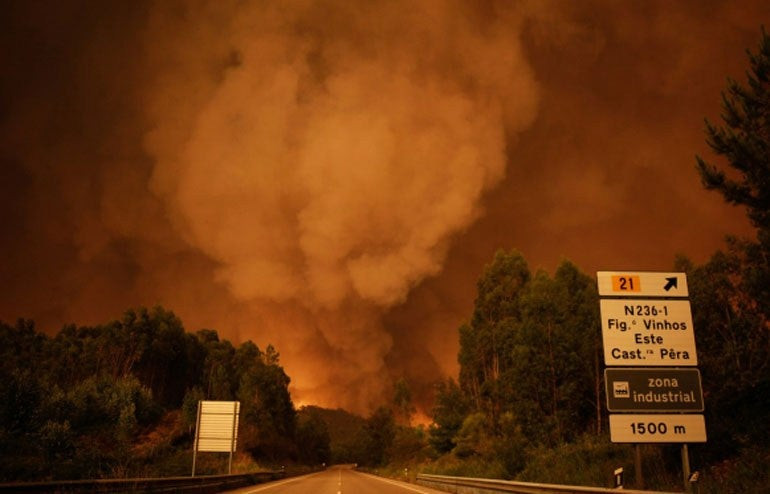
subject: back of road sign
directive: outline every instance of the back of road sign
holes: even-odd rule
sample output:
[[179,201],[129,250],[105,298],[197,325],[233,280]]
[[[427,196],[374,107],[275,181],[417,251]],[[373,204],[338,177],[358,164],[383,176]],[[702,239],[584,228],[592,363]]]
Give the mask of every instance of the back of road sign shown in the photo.
[[597,276],[597,283],[599,296],[604,297],[610,296],[621,297],[680,297],[685,298],[689,296],[687,281],[684,273],[678,272],[632,272],[598,271]]

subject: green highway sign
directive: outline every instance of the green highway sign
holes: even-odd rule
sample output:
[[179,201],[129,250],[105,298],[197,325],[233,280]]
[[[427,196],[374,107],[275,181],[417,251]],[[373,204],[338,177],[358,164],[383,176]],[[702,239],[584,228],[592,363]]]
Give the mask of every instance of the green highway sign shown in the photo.
[[609,412],[700,412],[704,411],[704,405],[700,373],[697,369],[649,368],[606,368],[605,377],[607,408]]

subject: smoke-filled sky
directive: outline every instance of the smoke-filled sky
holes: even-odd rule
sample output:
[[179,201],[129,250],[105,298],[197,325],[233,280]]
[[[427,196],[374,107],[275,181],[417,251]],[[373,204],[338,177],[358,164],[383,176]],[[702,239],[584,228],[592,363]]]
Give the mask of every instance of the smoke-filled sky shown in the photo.
[[748,49],[756,47],[762,22],[770,23],[770,5],[765,1],[578,1],[400,1],[366,2],[289,0],[269,1],[4,2],[0,19],[0,256],[0,319],[32,318],[50,334],[66,323],[95,324],[118,318],[127,307],[161,305],[179,314],[189,331],[210,327],[231,340],[277,345],[292,382],[295,402],[347,407],[363,413],[386,398],[392,380],[405,376],[420,397],[435,379],[456,374],[457,326],[471,314],[477,276],[498,248],[519,248],[534,268],[552,269],[566,257],[590,274],[597,269],[670,269],[677,252],[701,262],[722,245],[724,234],[751,234],[743,214],[700,186],[693,155],[712,157],[703,139],[704,116],[717,121],[727,76],[743,81]]

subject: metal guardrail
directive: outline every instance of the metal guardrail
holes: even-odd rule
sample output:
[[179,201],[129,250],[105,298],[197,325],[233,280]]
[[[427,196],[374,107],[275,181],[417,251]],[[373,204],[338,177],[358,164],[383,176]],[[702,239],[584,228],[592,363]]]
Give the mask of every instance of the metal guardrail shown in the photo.
[[67,481],[17,483],[0,483],[0,493],[139,493],[152,493],[175,492],[191,494],[202,494],[215,493],[279,479],[285,477],[286,473],[282,471],[269,471],[243,474],[184,477],[151,478],[139,479],[110,479]]
[[624,490],[605,488],[534,483],[463,477],[457,477],[438,475],[418,474],[416,478],[417,484],[449,492],[461,494],[487,494],[508,493],[531,494],[617,494],[621,493],[630,494],[682,494],[654,491],[622,489]]

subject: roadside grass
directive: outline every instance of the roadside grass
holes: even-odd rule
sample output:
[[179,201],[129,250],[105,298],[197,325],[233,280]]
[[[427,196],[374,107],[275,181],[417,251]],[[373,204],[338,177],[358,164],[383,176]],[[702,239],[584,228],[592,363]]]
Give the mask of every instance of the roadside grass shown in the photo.
[[[629,487],[638,486],[635,469],[635,445],[612,444],[607,436],[584,435],[575,442],[563,444],[555,448],[546,448],[542,447],[530,450],[525,468],[516,476],[517,480],[533,482],[602,487],[614,487],[614,471],[618,468],[623,468],[624,476],[624,486]],[[650,489],[677,491],[683,490],[677,473],[672,474],[666,466],[671,455],[670,446],[640,445],[642,461],[642,472],[645,488]]]
[[423,465],[421,469],[421,473],[441,475],[481,478],[508,479],[509,477],[502,462],[497,460],[493,460],[480,456],[472,456],[461,459],[450,453],[442,456],[434,461]]
[[770,491],[770,453],[770,449],[753,447],[745,450],[737,457],[703,469],[697,492],[701,494],[764,494]]
[[[584,435],[576,441],[552,448],[542,447],[527,449],[524,456],[525,462],[522,470],[513,474],[507,471],[505,459],[477,455],[460,458],[451,453],[417,466],[420,473],[482,478],[506,479],[526,482],[599,487],[614,487],[614,470],[622,466],[624,472],[624,484],[626,488],[636,487],[634,464],[635,446],[611,443],[608,436]],[[641,445],[642,465],[645,488],[676,492],[682,490],[680,466],[672,467],[679,457],[677,446]]]

